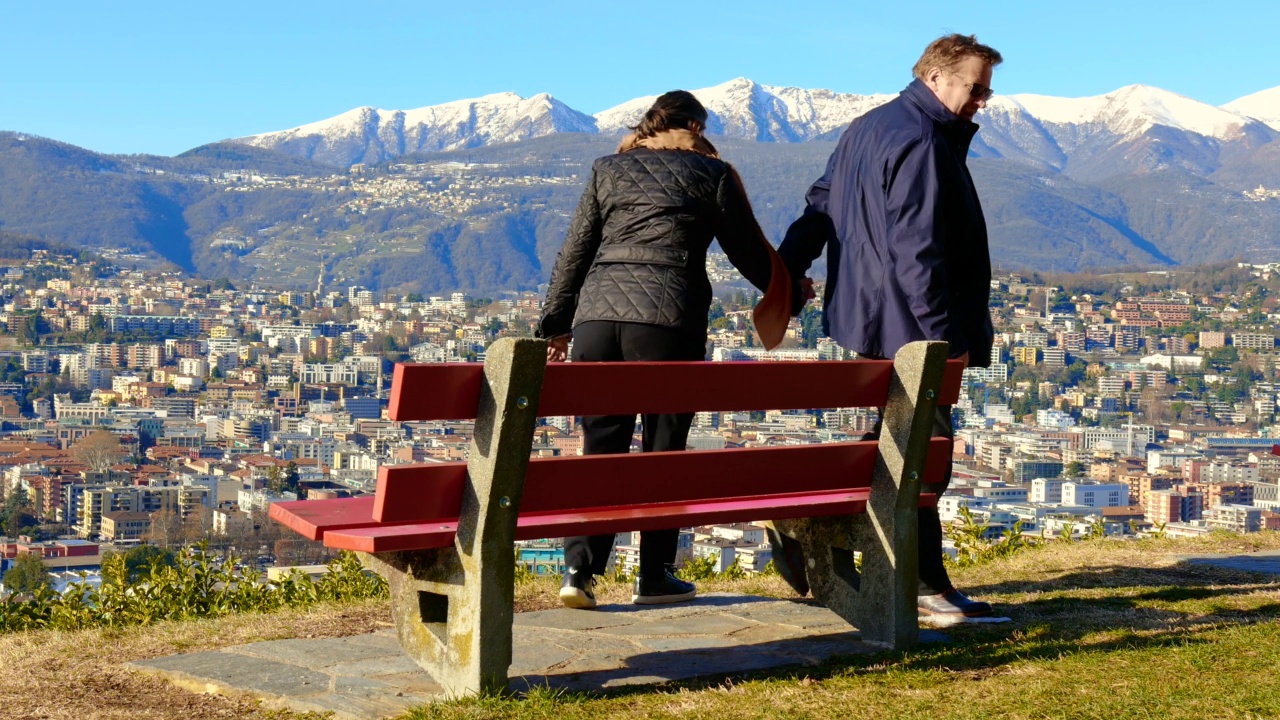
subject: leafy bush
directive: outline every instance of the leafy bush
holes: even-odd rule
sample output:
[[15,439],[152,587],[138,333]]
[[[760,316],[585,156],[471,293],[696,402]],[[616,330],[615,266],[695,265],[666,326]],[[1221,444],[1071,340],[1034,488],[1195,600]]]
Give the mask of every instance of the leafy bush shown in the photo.
[[615,562],[613,574],[603,576],[615,583],[627,585],[634,583],[638,571],[627,569],[624,563],[619,562]]
[[999,537],[993,540],[987,538],[987,531],[990,526],[986,523],[978,523],[967,505],[960,505],[959,510],[959,521],[945,528],[947,534],[954,543],[957,553],[954,563],[959,567],[967,567],[982,564],[998,558],[1007,557],[1027,549],[1040,546],[1044,541],[1029,538],[1023,534],[1023,522],[1019,520]]
[[734,562],[718,575],[722,578],[730,580],[740,580],[747,577],[747,573],[740,563],[739,558],[735,557]]
[[683,580],[690,581],[702,580],[711,578],[715,576],[715,568],[716,562],[714,558],[708,556],[699,558],[695,557],[688,560],[680,570],[676,573],[679,578]]
[[15,593],[29,593],[34,592],[40,588],[49,588],[53,583],[53,579],[37,554],[26,553],[17,556],[13,566],[4,574],[4,583],[6,590]]
[[387,584],[381,577],[367,573],[354,553],[344,553],[329,564],[329,572],[314,581],[296,570],[281,580],[266,582],[261,571],[250,568],[237,569],[234,556],[220,561],[208,554],[203,544],[179,555],[171,566],[158,557],[139,578],[131,581],[125,555],[110,556],[103,561],[101,588],[90,586],[83,576],[60,594],[48,587],[37,588],[27,599],[16,595],[0,601],[0,632],[40,629],[75,630],[93,627],[118,627],[149,624],[163,620],[189,620],[245,612],[271,612],[287,607],[299,607],[327,601],[344,602],[388,596]]

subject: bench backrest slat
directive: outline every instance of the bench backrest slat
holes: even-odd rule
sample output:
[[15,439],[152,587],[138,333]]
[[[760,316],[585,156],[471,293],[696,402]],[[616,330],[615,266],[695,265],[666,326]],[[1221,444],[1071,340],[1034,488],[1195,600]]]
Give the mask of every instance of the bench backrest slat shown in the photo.
[[[815,492],[869,487],[878,448],[875,440],[844,443],[721,450],[582,456],[532,459],[527,467],[520,514],[568,511],[582,509],[752,497],[788,493]],[[466,463],[430,463],[382,467],[379,474],[373,518],[381,522],[417,522],[458,517],[466,476]],[[952,441],[937,437],[932,441],[924,474],[924,483],[940,481],[951,459]]]
[[[562,416],[851,407],[883,407],[886,401],[893,361],[862,360],[800,363],[788,362],[552,363],[547,366],[538,411],[539,416]],[[476,417],[484,368],[479,364],[396,364],[388,417],[398,421],[469,419]],[[938,403],[954,404],[960,391],[962,366],[957,360],[948,363]]]

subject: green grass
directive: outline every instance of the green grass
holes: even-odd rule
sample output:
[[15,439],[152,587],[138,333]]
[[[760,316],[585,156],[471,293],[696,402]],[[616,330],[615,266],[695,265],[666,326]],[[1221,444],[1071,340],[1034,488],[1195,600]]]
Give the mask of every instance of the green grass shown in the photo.
[[1269,578],[1186,563],[1179,556],[1207,552],[1237,552],[1280,547],[1280,534],[1266,533],[1250,536],[1219,535],[1199,540],[1054,544],[989,564],[953,573],[958,585],[994,603],[1013,623],[949,628],[951,643],[923,646],[911,652],[840,658],[821,665],[592,694],[572,694],[541,690],[522,697],[470,699],[420,708],[406,716],[415,720],[504,717],[519,718],[850,718],[1235,718],[1280,718],[1280,584]]
[[[951,643],[923,646],[911,652],[840,658],[819,665],[590,694],[570,694],[541,689],[520,697],[472,699],[422,707],[404,716],[406,720],[482,718],[703,718],[719,720],[742,718],[918,718],[932,720],[955,718],[1170,718],[1174,719],[1280,718],[1280,584],[1275,579],[1182,562],[1184,555],[1280,549],[1280,532],[1241,536],[1222,534],[1194,540],[1055,544],[952,573],[958,586],[994,603],[1013,623],[947,629]],[[387,601],[366,601],[144,626],[73,631],[41,630],[0,635],[0,717],[44,717],[115,720],[255,717],[265,720],[308,720],[308,715],[268,710],[252,700],[190,693],[159,678],[128,671],[124,662],[288,637],[341,637],[389,626]],[[784,596],[789,592],[776,577],[738,581],[699,581],[700,589]],[[554,582],[539,580],[517,586],[518,610],[557,606]],[[604,602],[628,602],[629,586],[607,581],[596,588]]]

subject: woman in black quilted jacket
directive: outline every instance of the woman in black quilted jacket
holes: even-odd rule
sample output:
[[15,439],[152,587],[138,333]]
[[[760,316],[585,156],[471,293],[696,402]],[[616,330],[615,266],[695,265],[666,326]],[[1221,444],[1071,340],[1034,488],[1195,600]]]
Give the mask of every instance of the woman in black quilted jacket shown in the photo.
[[[555,265],[538,333],[549,341],[548,360],[564,361],[572,336],[574,362],[704,360],[712,290],[705,269],[707,250],[713,238],[743,275],[766,295],[755,310],[756,327],[766,348],[776,346],[785,332],[791,304],[791,283],[785,269],[758,226],[739,176],[703,136],[708,112],[690,92],[676,90],[660,96],[614,154],[596,160]],[[642,605],[692,600],[696,587],[672,576],[679,530],[641,532],[640,568],[632,601]],[[593,577],[604,572],[614,535],[570,537],[565,540],[566,573],[560,596],[566,607],[594,608]],[[585,454],[629,453],[635,420],[633,416],[583,417]],[[643,451],[684,450],[693,415],[661,414],[642,417]]]

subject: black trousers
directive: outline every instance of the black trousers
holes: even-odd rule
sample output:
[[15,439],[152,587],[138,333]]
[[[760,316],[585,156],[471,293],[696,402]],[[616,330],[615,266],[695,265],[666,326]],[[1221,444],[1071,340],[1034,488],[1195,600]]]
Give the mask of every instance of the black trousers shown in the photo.
[[[645,324],[605,321],[582,322],[574,328],[572,360],[578,362],[663,361],[690,361],[705,359],[705,337],[691,335],[674,329]],[[583,417],[585,455],[629,453],[636,419],[634,415]],[[642,416],[642,448],[644,452],[685,450],[693,414],[653,414]],[[614,543],[615,534],[602,535],[569,537],[565,539],[565,567],[603,574]],[[641,532],[640,573],[649,578],[662,577],[668,564],[675,562],[680,530],[676,529]]]
[[[942,544],[943,534],[937,507],[918,509],[918,548],[919,584],[918,595],[940,594],[952,587],[943,559]],[[954,439],[955,434],[952,422],[950,406],[937,406],[935,413],[933,436]],[[951,479],[951,465],[948,461],[944,478],[941,482],[922,485],[921,492],[932,492],[941,495],[949,486]],[[863,436],[864,440],[879,440],[881,425],[878,420],[872,431]]]

